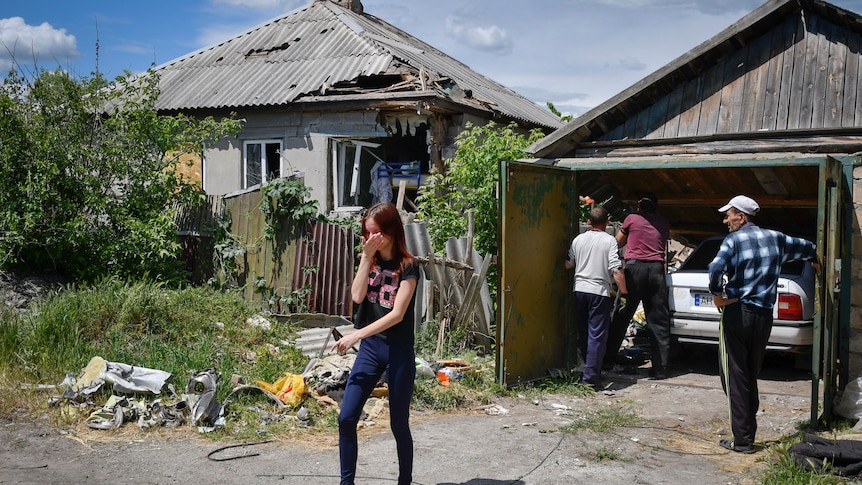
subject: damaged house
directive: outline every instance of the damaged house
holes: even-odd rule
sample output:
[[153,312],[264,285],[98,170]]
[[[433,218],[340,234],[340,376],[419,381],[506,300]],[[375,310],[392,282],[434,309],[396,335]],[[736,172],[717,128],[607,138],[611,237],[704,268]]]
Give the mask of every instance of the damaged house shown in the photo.
[[[202,159],[194,162],[192,176],[201,180],[204,190],[211,195],[222,195],[255,188],[275,178],[300,173],[322,212],[355,212],[387,196],[403,181],[410,196],[433,167],[442,167],[442,160],[453,156],[455,138],[469,123],[480,125],[492,121],[498,124],[516,122],[525,129],[539,128],[550,131],[562,125],[554,114],[405,32],[364,11],[360,0],[316,0],[308,5],[209,48],[194,52],[155,68],[160,76],[160,96],[156,107],[163,113],[222,117],[234,113],[245,121],[241,135],[204,148]],[[377,183],[389,175],[389,184]]]

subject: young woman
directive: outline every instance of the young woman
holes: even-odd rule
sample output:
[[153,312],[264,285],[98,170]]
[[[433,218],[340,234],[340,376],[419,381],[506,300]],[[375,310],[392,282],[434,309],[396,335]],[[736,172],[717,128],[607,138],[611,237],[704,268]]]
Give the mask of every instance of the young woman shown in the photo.
[[357,426],[364,405],[383,373],[387,373],[391,431],[395,437],[399,466],[398,484],[408,485],[412,482],[413,444],[409,423],[409,408],[414,388],[415,371],[414,337],[414,295],[419,273],[417,262],[407,249],[404,230],[398,210],[392,203],[384,202],[371,207],[362,220],[362,249],[360,262],[351,289],[352,300],[360,306],[354,323],[357,330],[343,337],[334,344],[332,350],[342,354],[362,341],[354,364],[348,379],[339,417],[339,444],[342,485],[353,485],[355,477],[358,453]]

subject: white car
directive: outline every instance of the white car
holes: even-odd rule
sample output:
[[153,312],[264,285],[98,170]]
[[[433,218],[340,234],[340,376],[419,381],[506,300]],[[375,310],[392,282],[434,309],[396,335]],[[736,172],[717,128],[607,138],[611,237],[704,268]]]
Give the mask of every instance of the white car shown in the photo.
[[[678,270],[667,275],[671,321],[671,333],[679,343],[701,343],[718,344],[720,315],[708,289],[708,265],[714,258],[724,236],[714,236],[703,241],[682,264]],[[811,352],[813,340],[813,324],[815,285],[815,272],[810,263],[799,261],[785,264],[779,277],[777,301],[773,308],[774,323],[766,350],[802,353]]]

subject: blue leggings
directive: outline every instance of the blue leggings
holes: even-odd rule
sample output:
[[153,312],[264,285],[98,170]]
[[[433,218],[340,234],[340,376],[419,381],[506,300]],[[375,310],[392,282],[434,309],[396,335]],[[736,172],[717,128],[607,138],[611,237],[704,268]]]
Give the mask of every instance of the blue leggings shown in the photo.
[[409,409],[412,398],[416,371],[414,349],[412,343],[399,343],[391,345],[379,336],[371,336],[363,340],[348,379],[339,416],[339,447],[342,485],[353,485],[355,479],[358,454],[357,433],[357,426],[363,407],[384,371],[388,371],[388,394],[390,413],[390,427],[395,438],[399,465],[398,485],[409,485],[412,481],[413,453],[413,442],[409,424]]

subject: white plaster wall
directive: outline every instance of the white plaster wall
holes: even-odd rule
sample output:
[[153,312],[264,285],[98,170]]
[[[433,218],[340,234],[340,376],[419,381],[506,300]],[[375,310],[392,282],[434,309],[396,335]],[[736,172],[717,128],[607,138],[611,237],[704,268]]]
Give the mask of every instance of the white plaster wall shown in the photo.
[[318,201],[321,212],[328,212],[331,208],[328,183],[329,163],[329,137],[383,137],[387,134],[377,123],[377,112],[372,110],[339,113],[335,112],[297,112],[289,111],[265,113],[239,113],[238,117],[246,120],[239,138],[223,141],[207,150],[204,170],[205,188],[208,194],[221,195],[242,189],[242,146],[244,140],[259,139],[281,140],[284,172],[304,172],[306,185],[312,189],[311,197]]
[[[221,195],[241,190],[243,146],[245,140],[269,139],[282,141],[282,156],[285,175],[295,171],[304,173],[306,185],[311,188],[311,197],[317,201],[321,213],[328,213],[333,207],[329,177],[331,169],[329,159],[329,137],[365,137],[378,138],[387,136],[386,130],[378,124],[378,112],[374,110],[361,110],[346,112],[331,112],[311,111],[301,112],[284,110],[268,112],[240,112],[237,117],[246,120],[241,133],[238,137],[220,142],[206,151],[204,167],[204,186],[207,193],[213,195]],[[445,140],[439,141],[443,159],[453,158],[455,154],[454,138],[470,124],[483,125],[489,121],[471,114],[451,115]]]

